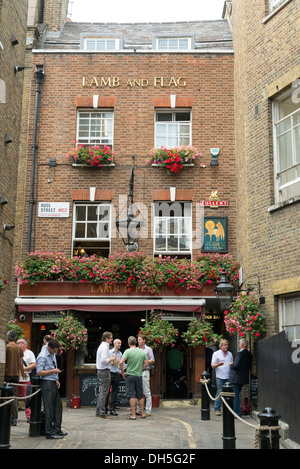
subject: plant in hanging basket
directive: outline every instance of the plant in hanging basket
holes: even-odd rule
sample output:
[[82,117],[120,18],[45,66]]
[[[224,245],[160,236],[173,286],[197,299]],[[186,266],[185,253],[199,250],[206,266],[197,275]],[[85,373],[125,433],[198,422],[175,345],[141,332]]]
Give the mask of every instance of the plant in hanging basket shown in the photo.
[[231,335],[237,334],[241,337],[246,336],[252,336],[258,339],[265,330],[264,319],[265,321],[265,316],[262,312],[259,306],[259,302],[252,292],[248,294],[242,292],[232,304],[229,310],[224,312],[224,321],[227,332]]
[[22,338],[25,338],[23,329],[17,324],[17,320],[10,320],[8,323],[7,327],[7,331],[14,331],[16,334],[16,341]]
[[79,350],[83,351],[86,346],[87,338],[87,330],[79,320],[75,316],[67,315],[61,311],[61,317],[57,321],[55,325],[57,329],[51,330],[52,337],[57,340],[60,344],[60,348],[64,351],[71,350]]
[[185,165],[193,165],[195,158],[201,154],[195,147],[183,145],[179,147],[169,148],[163,147],[157,148],[153,148],[150,152],[150,158],[147,162],[155,165],[164,167],[171,173],[180,173],[184,166]]
[[152,310],[150,313],[150,321],[141,328],[138,333],[143,334],[147,337],[147,345],[154,349],[158,350],[162,350],[166,347],[175,344],[178,337],[178,329],[176,329],[171,322],[163,320],[161,313]]
[[70,157],[74,158],[74,164],[86,166],[95,167],[111,166],[114,161],[115,154],[109,146],[103,145],[86,145],[80,144],[75,148],[70,150],[66,155],[67,158]]
[[212,324],[205,320],[205,316],[203,314],[201,319],[194,318],[189,324],[186,332],[181,334],[181,336],[186,344],[194,347],[198,345],[206,345],[206,346],[210,344],[219,342],[222,337],[214,333]]

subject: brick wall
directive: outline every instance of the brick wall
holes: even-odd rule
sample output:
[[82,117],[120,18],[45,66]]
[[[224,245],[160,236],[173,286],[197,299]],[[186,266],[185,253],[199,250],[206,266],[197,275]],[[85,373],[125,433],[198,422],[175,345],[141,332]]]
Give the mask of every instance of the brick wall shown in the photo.
[[[19,141],[24,71],[15,74],[13,66],[24,66],[27,13],[27,0],[12,0],[8,2],[0,2],[0,40],[3,48],[0,52],[0,78],[1,82],[0,119],[0,194],[5,196],[8,203],[0,206],[0,272],[8,282],[6,289],[0,294],[0,383],[2,377],[5,358],[5,347],[7,327],[7,322],[14,313],[13,295],[15,295],[15,283],[13,259],[14,230],[3,232],[3,223],[16,224],[15,211],[17,184],[17,176]],[[5,134],[10,134],[13,143],[4,144]],[[14,46],[11,41],[12,35],[18,40],[18,44]]]
[[[174,186],[178,189],[195,188],[194,204],[209,197],[212,190],[218,189],[221,198],[229,201],[229,208],[206,209],[206,214],[229,216],[229,252],[236,256],[236,210],[234,140],[233,81],[233,55],[218,54],[214,55],[184,54],[106,54],[102,56],[77,53],[48,54],[34,53],[34,63],[45,63],[45,77],[40,97],[38,129],[38,144],[35,189],[34,223],[31,249],[63,251],[66,255],[71,255],[72,209],[69,218],[61,219],[37,218],[38,202],[49,201],[54,202],[63,201],[70,202],[72,208],[71,189],[87,189],[91,186],[101,189],[115,189],[112,203],[118,207],[120,195],[128,195],[132,153],[135,157],[135,202],[142,202],[149,210],[153,201],[152,192]],[[154,144],[154,114],[153,97],[168,97],[171,93],[179,97],[190,97],[194,99],[192,109],[192,144],[203,152],[194,169],[186,168],[181,175],[170,175],[161,169],[148,166],[145,163]],[[114,148],[117,158],[115,169],[94,170],[73,168],[70,161],[65,158],[66,152],[74,146],[76,135],[76,97],[89,97],[93,95],[116,98],[114,110]],[[26,183],[24,189],[23,221],[23,238],[18,247],[18,258],[24,258],[28,226],[29,186],[31,167],[30,163],[34,110],[34,84],[32,80],[29,116],[29,136],[27,154]],[[118,87],[82,87],[84,75],[88,84],[94,77],[118,77],[121,83]],[[154,77],[165,77],[165,84],[173,77],[186,77],[187,87],[154,86]],[[140,240],[140,250],[151,255],[154,249],[149,223],[149,238]],[[220,147],[219,167],[210,167],[210,151],[212,147]],[[128,80],[144,78],[150,80],[147,87],[127,87]],[[116,238],[112,243],[112,251],[125,250],[121,240]],[[58,167],[49,169],[49,159],[55,157]],[[199,163],[205,163],[206,168],[200,168]]]
[[300,265],[299,244],[300,240],[299,223],[299,201],[276,211],[268,212],[268,208],[274,204],[274,181],[271,103],[276,94],[292,83],[299,75],[299,62],[300,54],[298,25],[300,4],[296,1],[289,2],[271,18],[266,19],[268,13],[267,2],[257,2],[253,0],[242,2],[233,0],[232,22],[235,56],[235,106],[237,173],[238,178],[237,195],[238,204],[237,213],[237,252],[244,269],[244,278],[258,274],[260,278],[262,293],[266,298],[265,310],[267,314],[267,331],[269,335],[278,332],[279,324],[277,305],[278,294],[299,292]]

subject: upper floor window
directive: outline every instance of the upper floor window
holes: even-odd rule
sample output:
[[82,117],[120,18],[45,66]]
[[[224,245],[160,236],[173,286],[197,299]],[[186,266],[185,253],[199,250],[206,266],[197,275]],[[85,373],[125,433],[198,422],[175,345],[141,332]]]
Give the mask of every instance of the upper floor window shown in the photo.
[[190,258],[192,250],[192,203],[184,203],[174,202],[172,203],[164,202],[155,204],[154,223],[154,255],[177,255]]
[[102,257],[106,257],[109,255],[111,234],[111,205],[103,203],[76,203],[74,207],[73,230],[73,255],[84,256],[97,255]]
[[85,38],[84,37],[84,42],[83,42],[85,51],[86,50],[97,51],[110,51],[119,50],[120,48],[120,40],[117,38],[107,38],[95,37],[87,38],[89,37]]
[[156,49],[160,50],[177,51],[191,50],[191,38],[189,37],[173,37],[167,38],[169,37],[160,37],[162,38],[157,38],[156,43]]
[[97,144],[102,145],[113,146],[113,127],[114,113],[111,111],[78,111],[77,130],[77,140],[79,144],[88,144],[93,145]]
[[286,331],[286,335],[289,341],[300,340],[300,296],[296,297],[288,297],[282,298],[280,303],[281,317],[281,328]]
[[155,119],[155,146],[158,147],[164,146],[169,148],[176,147],[183,145],[191,145],[191,111],[178,111],[174,112],[168,111],[163,111],[161,112],[156,112]]
[[299,99],[295,99],[296,93],[291,90],[281,95],[273,104],[274,145],[275,161],[275,180],[277,203],[286,200],[300,194],[300,106]]

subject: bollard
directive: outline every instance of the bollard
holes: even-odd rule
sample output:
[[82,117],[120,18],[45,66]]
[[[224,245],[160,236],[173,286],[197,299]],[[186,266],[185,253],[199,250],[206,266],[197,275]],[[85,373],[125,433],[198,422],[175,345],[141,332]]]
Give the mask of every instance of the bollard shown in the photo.
[[[224,402],[222,402],[223,408],[223,449],[235,449],[235,441],[236,439],[235,434],[235,430],[234,417],[233,413],[229,410]],[[232,410],[234,406],[234,401],[233,386],[226,382],[222,387],[222,393],[232,393],[232,396],[223,396],[223,397]]]
[[[37,437],[41,436],[41,391],[31,397],[30,405],[31,411],[30,419],[29,436],[32,437]],[[40,378],[37,376],[33,376],[31,382],[32,382],[33,390],[32,392],[34,393],[37,391],[40,384]]]
[[260,435],[259,433],[260,441],[260,449],[279,449],[279,438],[280,440],[278,420],[281,416],[275,412],[271,407],[266,407],[262,413],[258,414],[260,421]]
[[[11,411],[12,403],[10,403],[0,407],[0,449],[10,449],[10,442],[11,420]],[[4,386],[0,387],[1,393],[1,397],[7,397],[9,401],[13,396],[13,387],[7,382]],[[3,404],[7,400],[1,399],[0,403]]]
[[[201,420],[210,420],[210,401],[206,386],[203,382],[202,384],[201,391]],[[209,372],[205,371],[201,374],[202,379],[209,380],[210,376]]]

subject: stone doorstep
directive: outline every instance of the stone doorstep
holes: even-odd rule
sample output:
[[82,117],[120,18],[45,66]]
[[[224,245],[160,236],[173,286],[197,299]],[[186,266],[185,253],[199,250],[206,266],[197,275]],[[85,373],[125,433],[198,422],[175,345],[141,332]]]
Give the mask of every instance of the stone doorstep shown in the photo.
[[201,405],[201,399],[184,399],[180,400],[174,399],[161,399],[160,402],[160,406],[163,407],[174,408],[181,407],[185,407],[196,406]]

